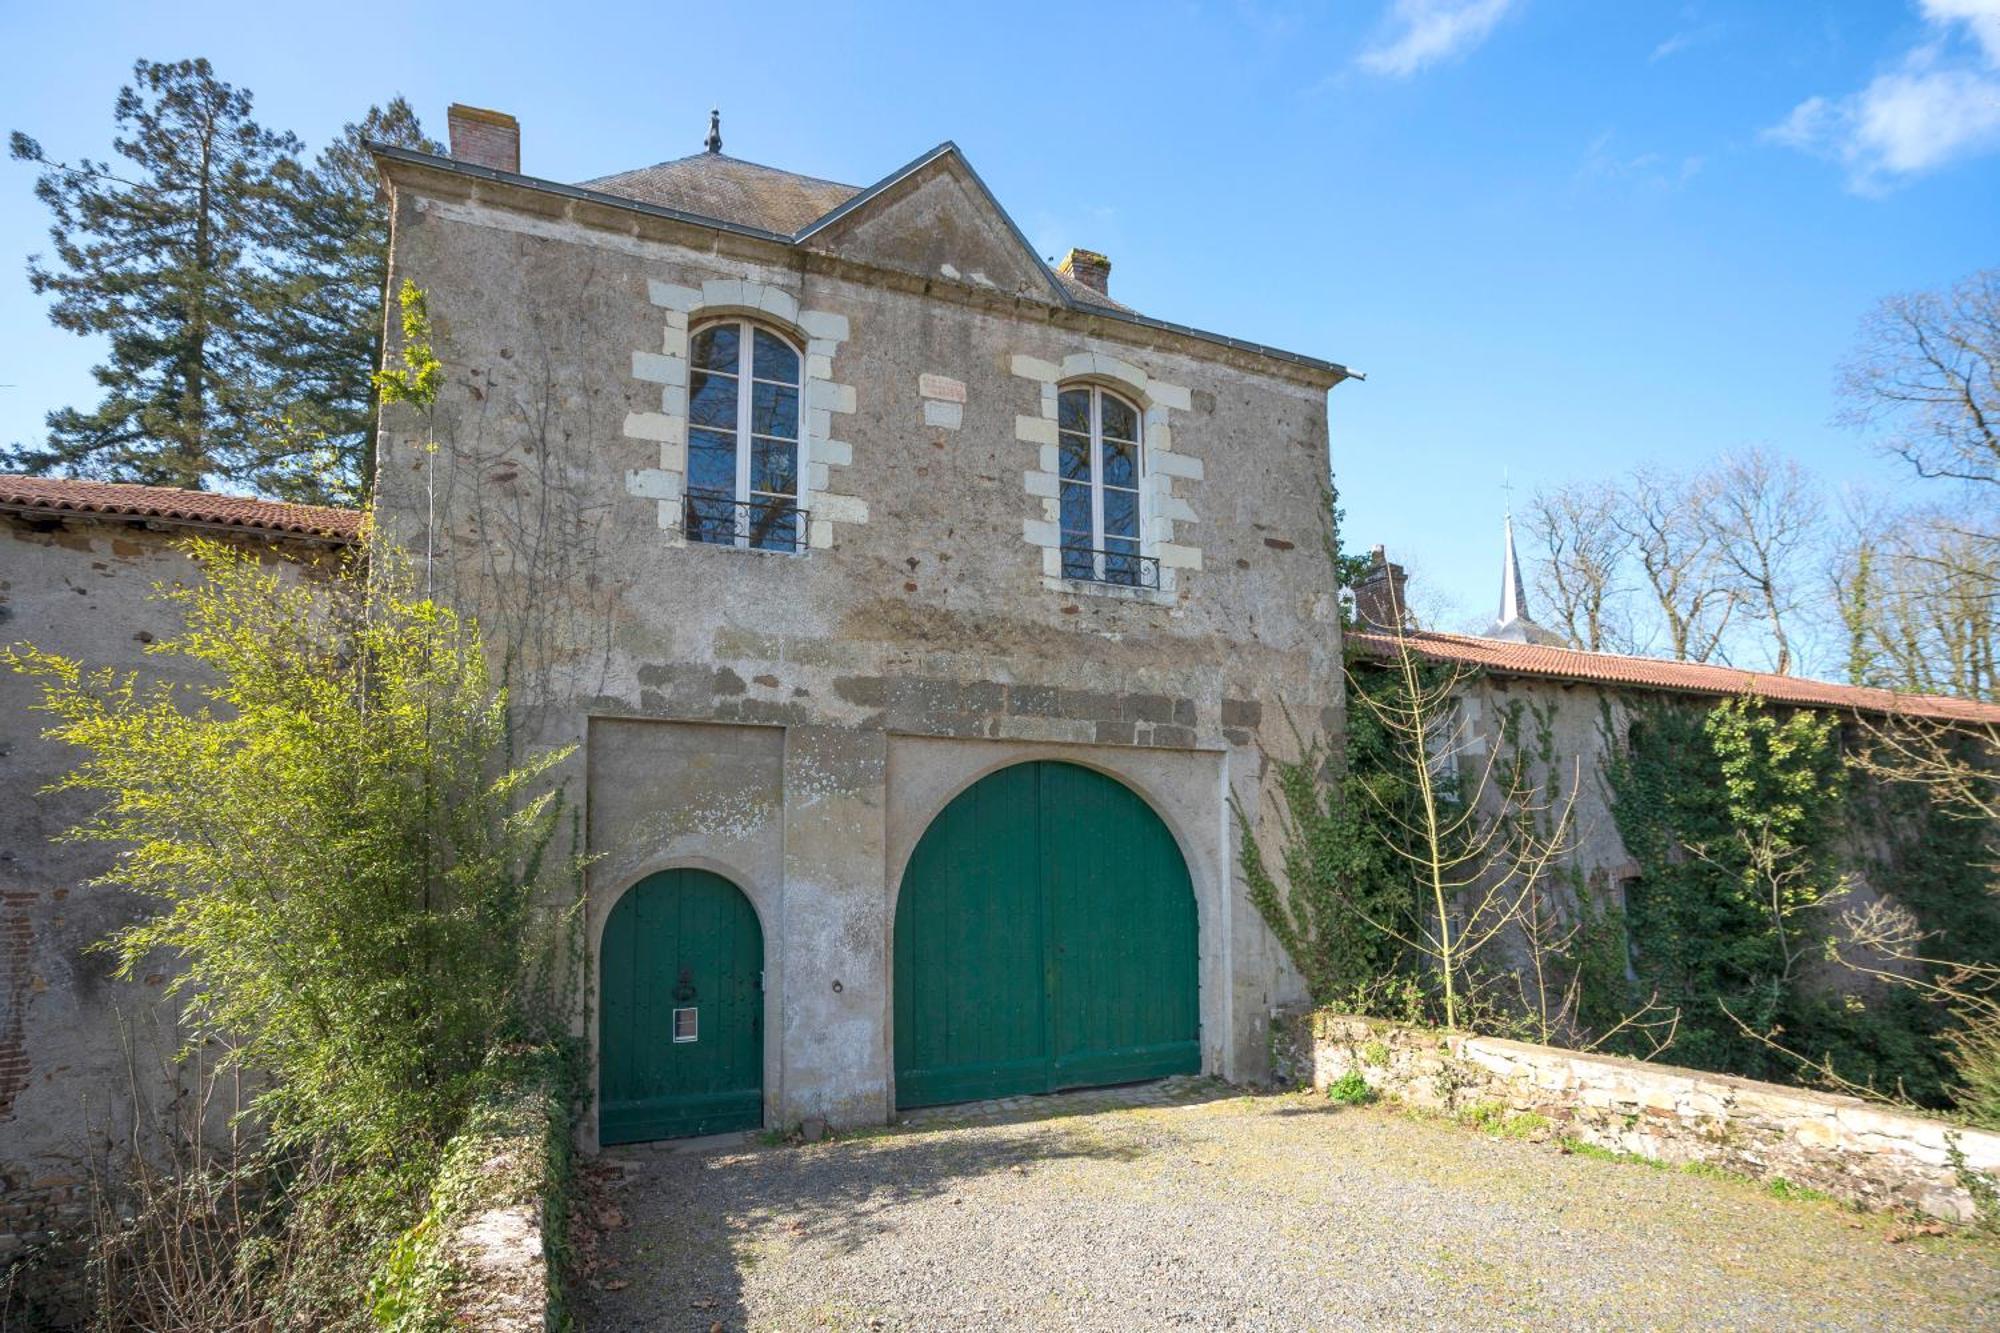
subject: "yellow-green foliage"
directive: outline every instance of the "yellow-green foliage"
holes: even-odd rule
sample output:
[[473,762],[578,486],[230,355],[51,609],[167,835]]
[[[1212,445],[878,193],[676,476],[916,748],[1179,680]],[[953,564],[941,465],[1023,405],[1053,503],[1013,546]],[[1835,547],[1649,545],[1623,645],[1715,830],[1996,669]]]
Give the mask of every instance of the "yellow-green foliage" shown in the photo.
[[274,1141],[378,1166],[430,1155],[457,1124],[469,1080],[498,1034],[512,1020],[540,856],[556,826],[552,794],[531,792],[561,755],[506,769],[504,699],[491,683],[475,627],[436,603],[410,595],[399,572],[379,557],[371,578],[356,565],[327,578],[292,577],[229,545],[197,540],[188,547],[207,579],[166,593],[186,626],[147,650],[196,666],[201,685],[183,690],[97,670],[27,648],[12,664],[40,679],[53,737],[75,746],[80,763],[58,786],[91,792],[101,804],[70,837],[115,844],[118,861],[102,882],[135,890],[157,908],[106,940],[122,976],[141,973],[157,955],[179,962],[170,990],[184,1001],[191,1039],[212,1038],[262,1079],[256,1107]]
[[491,1208],[527,1207],[543,1216],[546,1272],[520,1275],[527,1281],[550,1281],[553,1312],[561,1322],[560,1285],[550,1277],[562,1258],[572,1172],[569,1114],[573,1068],[565,1050],[552,1046],[495,1049],[478,1075],[466,1124],[447,1146],[423,1215],[397,1240],[370,1285],[370,1312],[377,1327],[401,1333],[438,1333],[453,1326],[453,1291],[465,1277],[454,1264],[449,1245],[458,1228]]
[[410,404],[426,410],[434,405],[442,382],[443,364],[434,354],[433,335],[424,291],[406,278],[398,292],[403,343],[400,352],[401,367],[386,367],[374,375],[375,384],[385,402]]

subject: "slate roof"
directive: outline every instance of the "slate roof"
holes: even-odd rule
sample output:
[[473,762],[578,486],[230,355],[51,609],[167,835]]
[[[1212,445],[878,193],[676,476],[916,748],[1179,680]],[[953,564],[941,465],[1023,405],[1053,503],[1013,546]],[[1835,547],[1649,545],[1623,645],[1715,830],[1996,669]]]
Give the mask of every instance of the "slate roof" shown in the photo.
[[718,153],[705,152],[580,183],[584,188],[784,235],[795,234],[860,193],[861,187],[837,183],[740,160]]
[[[1484,669],[1495,676],[1518,676],[1713,696],[1752,695],[1774,703],[1843,711],[1912,716],[1950,722],[2000,724],[2000,705],[1934,695],[1910,694],[1706,664],[1680,662],[1507,641],[1473,636],[1420,631],[1407,635],[1413,648],[1428,660]],[[1379,631],[1349,630],[1346,641],[1373,656],[1387,658],[1396,654],[1395,636]]]
[[[862,188],[781,170],[715,153],[704,152],[642,168],[579,183],[582,188],[783,235],[795,235],[863,192]],[[1051,268],[1050,273],[1076,303],[1132,314],[1133,308],[1091,288],[1064,272]]]
[[145,519],[310,537],[343,545],[359,539],[362,513],[358,510],[287,503],[177,488],[0,474],[0,510],[56,516],[72,514]]
[[[680,220],[732,230],[784,244],[798,244],[846,210],[865,207],[869,201],[940,158],[953,156],[1027,248],[1029,244],[953,142],[940,144],[864,190],[706,152],[572,186],[370,140],[366,145],[379,165],[406,163],[592,202],[659,211]],[[1034,260],[1049,274],[1064,305],[1332,374],[1332,381],[1366,378],[1337,363],[1149,316],[1065,277],[1036,255]]]

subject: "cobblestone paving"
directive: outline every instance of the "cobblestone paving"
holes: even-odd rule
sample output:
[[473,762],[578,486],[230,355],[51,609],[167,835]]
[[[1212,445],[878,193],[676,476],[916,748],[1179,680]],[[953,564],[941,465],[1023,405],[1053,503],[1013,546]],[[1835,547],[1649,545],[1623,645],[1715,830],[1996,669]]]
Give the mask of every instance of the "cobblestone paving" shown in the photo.
[[1341,1108],[1301,1095],[1246,1097],[1200,1079],[919,1112],[895,1127],[800,1147],[734,1141],[702,1151],[630,1152],[612,1196],[631,1224],[604,1237],[598,1252],[612,1262],[581,1295],[585,1330],[1063,1330],[1407,1328],[2000,1328],[2000,1246],[1961,1235],[1892,1241],[1889,1219],[1857,1217],[1831,1204],[1782,1200],[1751,1184],[1565,1155],[1556,1144],[1515,1141],[1382,1108]]

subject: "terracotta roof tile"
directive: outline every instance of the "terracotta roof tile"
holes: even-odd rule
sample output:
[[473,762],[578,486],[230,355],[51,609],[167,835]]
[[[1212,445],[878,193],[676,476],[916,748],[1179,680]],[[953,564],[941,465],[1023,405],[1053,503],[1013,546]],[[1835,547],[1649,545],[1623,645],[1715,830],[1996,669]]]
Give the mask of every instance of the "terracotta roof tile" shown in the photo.
[[82,514],[141,518],[306,536],[342,543],[358,541],[362,513],[357,510],[286,503],[177,488],[0,474],[0,509],[44,514]]
[[[1915,716],[1944,721],[2000,724],[2000,705],[1935,695],[1910,694],[1718,666],[1603,653],[1436,632],[1413,632],[1408,636],[1413,647],[1429,660],[1482,668],[1494,674],[1624,686],[1671,692],[1719,696],[1753,695],[1775,703],[1838,710]],[[1395,637],[1387,632],[1349,630],[1347,642],[1376,657],[1395,654]]]

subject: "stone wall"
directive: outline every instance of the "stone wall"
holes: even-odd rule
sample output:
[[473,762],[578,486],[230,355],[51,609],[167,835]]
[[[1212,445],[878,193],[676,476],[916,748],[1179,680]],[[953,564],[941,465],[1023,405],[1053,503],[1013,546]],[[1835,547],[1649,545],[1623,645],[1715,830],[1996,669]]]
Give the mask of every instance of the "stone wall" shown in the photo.
[[446,1147],[424,1219],[398,1245],[377,1280],[376,1319],[394,1327],[446,1327],[492,1333],[533,1333],[570,1326],[560,1265],[571,1193],[573,1160],[570,1143],[571,1074],[563,1054],[550,1046],[495,1049],[480,1071],[465,1124]]
[[1975,1205],[1948,1160],[1953,1138],[1971,1170],[2000,1176],[2000,1134],[1968,1129],[1851,1098],[1631,1060],[1320,1012],[1292,1014],[1280,1022],[1274,1065],[1281,1081],[1322,1088],[1352,1071],[1360,1074],[1372,1089],[1417,1106],[1454,1112],[1483,1104],[1547,1118],[1554,1133],[1612,1150],[1670,1163],[1706,1163],[1765,1181],[1782,1179],[1866,1209],[1913,1209],[1953,1221],[1972,1221]]
[[[86,1217],[85,1164],[130,1137],[135,1110],[144,1120],[171,1107],[179,1092],[173,1055],[181,1042],[173,1008],[160,998],[170,972],[166,962],[127,981],[112,977],[113,958],[88,948],[143,910],[144,904],[115,887],[91,884],[112,865],[110,847],[56,841],[61,833],[86,817],[94,804],[87,793],[43,790],[74,766],[75,754],[42,736],[51,719],[37,710],[38,688],[31,679],[0,667],[0,1262]],[[192,678],[186,660],[147,656],[146,646],[178,628],[176,611],[153,596],[157,585],[185,584],[200,575],[178,543],[196,529],[79,514],[60,517],[0,516],[0,647],[29,644],[100,669],[144,670],[149,679],[185,684]],[[326,555],[327,546],[203,529],[202,535],[237,541],[293,568]]]

